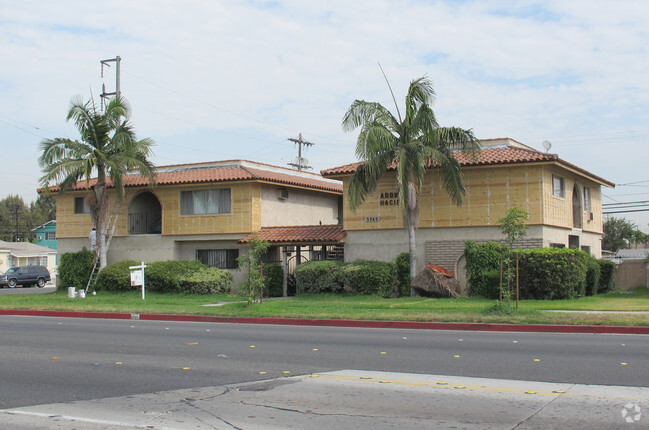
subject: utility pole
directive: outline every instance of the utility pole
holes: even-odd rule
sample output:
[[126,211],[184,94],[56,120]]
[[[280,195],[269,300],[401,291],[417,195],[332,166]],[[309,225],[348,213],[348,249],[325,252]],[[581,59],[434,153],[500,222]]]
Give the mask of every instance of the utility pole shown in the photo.
[[103,80],[104,74],[104,66],[109,67],[112,62],[116,63],[116,68],[115,72],[116,76],[116,88],[114,92],[106,93],[105,83],[102,83],[101,104],[102,108],[107,104],[107,100],[112,96],[117,96],[121,95],[120,84],[120,65],[121,59],[119,55],[114,58],[100,61],[101,67],[101,77]]
[[307,166],[308,160],[302,157],[302,146],[309,147],[315,144],[304,140],[300,132],[298,138],[288,138],[288,140],[293,142],[298,145],[298,156],[294,163],[288,163],[288,165],[295,167],[297,170],[301,171],[305,169],[311,169],[311,166]]

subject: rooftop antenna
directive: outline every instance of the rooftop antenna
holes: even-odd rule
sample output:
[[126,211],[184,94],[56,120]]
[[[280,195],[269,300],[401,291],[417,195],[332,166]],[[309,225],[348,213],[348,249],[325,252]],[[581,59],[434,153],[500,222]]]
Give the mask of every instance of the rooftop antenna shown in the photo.
[[542,146],[545,148],[546,152],[547,154],[552,146],[551,142],[547,140],[545,140],[542,142]]
[[110,68],[110,63],[116,63],[116,68],[115,72],[116,78],[116,88],[114,92],[106,92],[105,83],[102,83],[102,93],[100,94],[102,110],[104,106],[108,104],[108,99],[112,96],[117,96],[121,95],[120,84],[120,65],[121,59],[119,55],[114,58],[100,61],[101,67],[101,77],[103,80],[104,74],[104,66]]
[[304,140],[300,132],[298,138],[288,138],[288,140],[293,142],[298,145],[298,155],[293,163],[286,163],[300,171],[307,169],[311,169],[312,167],[308,165],[308,160],[302,157],[302,146],[309,147],[315,144]]

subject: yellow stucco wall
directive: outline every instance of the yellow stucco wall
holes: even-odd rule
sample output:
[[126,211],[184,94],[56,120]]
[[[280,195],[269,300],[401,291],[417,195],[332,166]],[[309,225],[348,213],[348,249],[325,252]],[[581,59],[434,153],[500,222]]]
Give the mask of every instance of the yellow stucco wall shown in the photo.
[[[471,227],[494,226],[498,224],[498,219],[504,216],[508,208],[515,206],[522,208],[529,214],[528,225],[548,225],[572,229],[572,193],[576,182],[582,201],[583,231],[602,233],[600,185],[578,174],[553,164],[531,164],[526,165],[472,167],[463,169],[464,183],[467,192],[460,207],[454,203],[444,189],[442,179],[437,171],[428,171],[424,181],[424,188],[419,201],[420,207],[419,228]],[[349,230],[370,230],[402,228],[403,224],[398,199],[395,172],[387,172],[380,181],[376,191],[367,197],[365,203],[352,212],[349,208],[349,176],[343,178],[344,188],[344,229]],[[565,198],[560,198],[552,196],[552,174],[563,176],[565,183]],[[591,211],[594,215],[594,220],[589,222],[589,213],[583,212],[583,186],[591,188]]]
[[[128,231],[128,207],[132,199],[144,191],[149,191],[157,197],[161,205],[162,219],[162,235],[224,234],[229,233],[247,233],[258,230],[261,224],[260,205],[261,188],[260,184],[253,182],[243,182],[241,183],[173,186],[163,187],[158,187],[151,189],[139,188],[126,190],[123,203],[120,209],[114,237],[126,236]],[[216,188],[231,188],[231,214],[180,215],[180,192],[188,190],[215,189]],[[89,192],[69,192],[57,196],[57,238],[72,238],[87,237],[92,225],[90,214],[74,214],[74,198],[84,196]],[[111,208],[115,197],[114,190],[109,190]]]

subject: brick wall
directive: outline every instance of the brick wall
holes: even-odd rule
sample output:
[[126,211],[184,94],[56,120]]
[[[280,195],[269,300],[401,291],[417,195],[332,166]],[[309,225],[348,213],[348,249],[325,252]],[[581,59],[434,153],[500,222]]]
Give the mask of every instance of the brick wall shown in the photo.
[[[425,241],[425,250],[426,264],[433,264],[441,266],[450,270],[456,273],[458,261],[464,252],[465,240],[441,240],[437,241]],[[526,238],[522,240],[514,243],[514,248],[530,249],[543,247],[543,240],[540,238]],[[488,241],[475,241],[479,243],[484,243]],[[505,243],[501,241],[500,243]]]

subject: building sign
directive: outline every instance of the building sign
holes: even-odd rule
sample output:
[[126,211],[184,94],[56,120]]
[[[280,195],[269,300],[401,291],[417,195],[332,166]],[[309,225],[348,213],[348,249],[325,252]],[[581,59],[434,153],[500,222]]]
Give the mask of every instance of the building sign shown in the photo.
[[381,193],[380,196],[380,206],[398,206],[399,204],[399,193],[398,191],[396,192],[389,192]]

